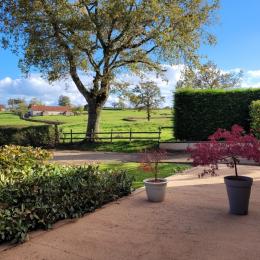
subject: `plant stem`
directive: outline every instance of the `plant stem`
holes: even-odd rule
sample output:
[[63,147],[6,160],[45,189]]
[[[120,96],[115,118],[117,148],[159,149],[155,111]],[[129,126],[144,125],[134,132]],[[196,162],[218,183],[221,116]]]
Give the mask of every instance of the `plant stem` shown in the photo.
[[235,158],[233,158],[233,159],[235,170],[236,177],[238,177],[237,168],[237,163]]
[[158,162],[156,162],[155,165],[155,181],[157,181],[158,177]]

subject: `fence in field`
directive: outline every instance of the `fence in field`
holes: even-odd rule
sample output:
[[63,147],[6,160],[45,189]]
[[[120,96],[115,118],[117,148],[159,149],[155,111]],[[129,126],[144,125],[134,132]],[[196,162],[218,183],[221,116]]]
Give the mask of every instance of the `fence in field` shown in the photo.
[[[143,140],[160,141],[162,129],[171,128],[173,127],[160,127],[159,126],[158,131],[132,131],[132,128],[128,131],[113,131],[113,130],[105,132],[100,132],[92,133],[90,137],[91,140],[95,140],[96,142],[100,142],[107,141],[112,143],[113,141],[118,140],[123,140],[131,142],[135,140]],[[71,128],[70,132],[62,132],[62,134],[60,138],[63,143],[69,142],[72,143],[76,141],[80,141],[85,139],[86,137],[86,133],[84,132],[74,132]]]

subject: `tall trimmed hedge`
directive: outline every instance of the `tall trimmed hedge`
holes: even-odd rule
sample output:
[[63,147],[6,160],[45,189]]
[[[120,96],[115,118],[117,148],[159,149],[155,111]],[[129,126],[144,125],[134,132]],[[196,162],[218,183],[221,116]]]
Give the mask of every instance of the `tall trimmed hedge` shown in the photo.
[[174,124],[174,129],[176,140],[198,141],[207,140],[209,135],[213,134],[218,128],[230,129],[232,125],[239,124],[247,130],[250,128],[250,124],[249,107],[252,101],[260,99],[260,89],[220,90],[187,90],[182,90],[175,93],[174,105],[175,109]]
[[253,101],[250,106],[250,110],[251,128],[254,132],[255,136],[259,139],[260,139],[260,100],[255,100],[257,101]]
[[11,144],[27,146],[42,147],[54,147],[57,138],[55,130],[55,126],[51,125],[41,125],[37,126],[26,126],[28,127],[21,126],[8,126],[0,127],[0,145],[6,145]]

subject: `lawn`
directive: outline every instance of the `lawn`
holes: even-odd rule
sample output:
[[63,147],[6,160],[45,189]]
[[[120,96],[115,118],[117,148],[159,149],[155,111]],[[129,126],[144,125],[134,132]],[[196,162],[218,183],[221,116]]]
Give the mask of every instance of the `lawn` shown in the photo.
[[[122,169],[127,171],[130,175],[134,176],[133,188],[139,188],[143,186],[143,180],[148,178],[152,178],[154,176],[152,173],[143,171],[139,166],[141,165],[138,163],[129,162],[129,163],[106,164],[102,164],[100,165],[100,169]],[[164,178],[172,175],[176,173],[181,172],[191,167],[188,165],[183,164],[167,163],[160,163],[159,166],[159,177]]]

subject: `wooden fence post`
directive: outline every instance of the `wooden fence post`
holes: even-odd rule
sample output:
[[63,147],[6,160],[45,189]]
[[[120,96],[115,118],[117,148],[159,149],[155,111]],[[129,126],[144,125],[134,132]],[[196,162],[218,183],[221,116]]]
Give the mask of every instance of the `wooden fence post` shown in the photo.
[[58,125],[56,124],[54,125],[55,129],[55,147],[60,141],[59,138],[60,140],[59,134]]
[[158,142],[160,142],[161,134],[161,127],[159,127],[158,138]]
[[[158,127],[158,131],[143,132],[141,131],[133,131],[130,127],[129,131],[116,131],[114,132],[112,128],[110,131],[102,132],[97,132],[96,134],[92,128],[90,135],[86,135],[86,133],[79,133],[77,132],[73,133],[73,129],[71,129],[67,132],[63,132],[63,131],[59,132],[58,141],[57,139],[54,141],[62,142],[63,140],[63,143],[67,142],[66,140],[72,144],[74,140],[81,139],[77,135],[74,139],[73,135],[76,134],[83,134],[92,141],[106,139],[107,141],[112,143],[115,140],[122,139],[129,140],[130,144],[133,140],[151,140],[156,141],[159,143],[161,139],[162,134],[162,130],[166,127]],[[105,134],[105,138],[98,138],[99,133],[100,135]],[[150,134],[147,136],[141,136],[139,135],[135,136],[135,134]],[[115,134],[115,136],[112,135]]]
[[130,132],[129,139],[130,143],[132,140],[132,129],[130,127]]
[[73,141],[73,133],[71,128],[70,130],[70,142],[72,145]]

